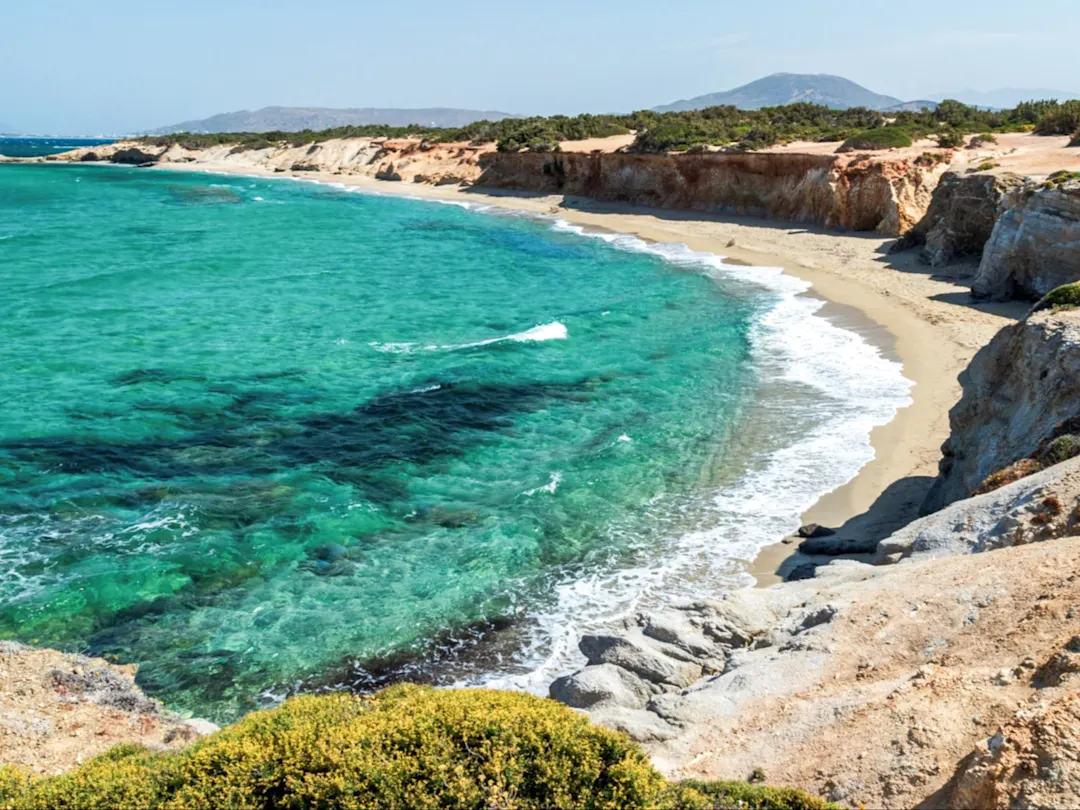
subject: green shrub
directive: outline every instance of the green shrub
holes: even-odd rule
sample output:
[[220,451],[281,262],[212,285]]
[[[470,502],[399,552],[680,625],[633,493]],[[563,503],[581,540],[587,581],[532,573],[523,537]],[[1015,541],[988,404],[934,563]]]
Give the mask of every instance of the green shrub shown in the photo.
[[1054,439],[1044,448],[1040,449],[1036,457],[1037,461],[1045,466],[1051,466],[1063,462],[1080,455],[1080,436],[1072,434],[1065,434]]
[[924,152],[914,161],[916,165],[929,167],[933,167],[941,163],[949,162],[949,157],[944,154],[936,152]]
[[864,131],[846,139],[841,147],[841,151],[885,149],[910,147],[913,143],[911,135],[908,131],[894,126],[888,126]]
[[801,791],[789,788],[774,788],[735,782],[707,782],[687,781],[681,785],[704,796],[712,803],[705,806],[712,810],[733,810],[737,808],[744,810],[827,810],[836,806],[821,799],[809,796]]
[[1080,100],[1072,100],[1049,107],[1036,124],[1034,131],[1036,135],[1071,135],[1080,129]]
[[586,718],[557,703],[525,694],[484,690],[446,690],[400,685],[366,698],[342,694],[294,698],[277,709],[250,714],[240,722],[177,753],[155,753],[134,745],[122,745],[64,775],[30,780],[12,769],[0,770],[0,806],[17,810],[102,810],[122,807],[155,810],[224,807],[245,810],[280,808],[426,809],[455,808],[534,810],[584,807],[615,810],[712,810],[737,806],[777,810],[818,810],[829,805],[799,792],[725,783],[669,784],[650,764],[644,753],[624,736],[589,724]]
[[998,142],[996,136],[992,133],[986,132],[975,135],[967,146],[972,149],[977,149],[989,145],[997,144]]
[[980,164],[969,171],[980,172],[989,171],[993,169],[998,168],[999,164],[993,161],[987,161]]
[[939,147],[947,149],[953,149],[963,147],[965,143],[965,139],[962,133],[953,129],[948,129],[939,133],[936,138],[937,143]]
[[1049,175],[1043,185],[1044,187],[1055,188],[1071,181],[1080,179],[1080,172],[1065,170],[1060,170]]
[[1068,144],[1069,147],[1080,147],[1080,129],[1077,129],[1075,133],[1072,135],[1071,139]]
[[1080,281],[1056,287],[1035,305],[1035,310],[1074,308],[1080,306]]
[[1043,470],[1044,466],[1030,457],[1018,461],[988,476],[973,493],[973,495],[985,494],[999,489]]

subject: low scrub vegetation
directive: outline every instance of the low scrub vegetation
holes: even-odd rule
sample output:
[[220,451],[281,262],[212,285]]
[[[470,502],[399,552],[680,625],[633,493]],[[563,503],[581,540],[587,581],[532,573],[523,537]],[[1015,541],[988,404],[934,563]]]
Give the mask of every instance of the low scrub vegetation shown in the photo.
[[992,133],[984,132],[972,137],[968,145],[968,149],[977,149],[985,147],[989,145],[994,145],[998,143],[996,136]]
[[1080,129],[1080,100],[1071,100],[1048,108],[1035,125],[1034,132],[1039,135],[1071,135]]
[[[1043,184],[1043,188],[1054,189],[1074,180],[1080,180],[1080,172],[1076,171],[1060,170],[1049,175]],[[1059,288],[1053,291],[1048,295],[1052,296],[1064,288]],[[1064,285],[1069,288],[1072,285]]]
[[933,111],[882,113],[864,108],[836,110],[806,102],[749,111],[726,105],[691,111],[660,113],[646,110],[627,114],[536,117],[476,122],[460,128],[439,129],[417,125],[394,127],[382,125],[341,127],[322,131],[200,134],[188,133],[145,137],[142,141],[159,146],[179,145],[194,149],[228,144],[250,149],[289,145],[296,146],[336,138],[359,137],[419,138],[432,142],[496,143],[503,152],[530,149],[550,152],[561,141],[591,139],[636,132],[631,149],[637,152],[684,151],[707,145],[735,150],[757,149],[798,140],[839,143],[878,129],[903,135],[912,140],[929,137],[953,139],[975,133],[992,139],[993,133],[1034,130],[1038,134],[1071,134],[1080,129],[1080,102],[1029,101],[1009,110],[990,112],[947,99]]
[[1077,129],[1075,133],[1073,134],[1069,143],[1068,144],[1069,147],[1080,147],[1080,129]]
[[228,807],[237,810],[269,810],[273,808],[410,809],[541,810],[590,807],[596,810],[727,810],[732,807],[765,810],[825,810],[834,806],[799,791],[728,782],[675,784],[667,781],[652,767],[644,753],[623,735],[591,725],[584,717],[555,702],[523,694],[483,690],[437,690],[404,684],[367,697],[340,695],[296,697],[277,709],[256,713],[178,753],[160,753],[124,744],[64,775],[39,778],[0,767],[0,807],[16,810],[107,810],[136,807],[142,810]]
[[936,141],[939,147],[946,149],[957,149],[963,147],[966,140],[963,133],[957,130],[949,128],[942,131],[936,136]]
[[895,127],[882,127],[875,129],[867,130],[850,137],[843,142],[840,151],[868,150],[911,147],[914,143],[911,134],[906,130]]
[[[1036,304],[1035,310],[1054,309],[1054,310],[1069,309],[1080,307],[1080,281],[1056,287]],[[1075,177],[1080,178],[1080,172],[1074,172]]]
[[[980,485],[975,494],[983,494],[994,491],[1017,481],[1080,455],[1080,416],[1058,424],[1052,432],[1031,455],[991,475]],[[1080,305],[1080,283],[1057,288],[1051,295],[1061,291],[1055,302],[1045,306],[1047,298],[1040,302],[1039,308],[1070,309]]]

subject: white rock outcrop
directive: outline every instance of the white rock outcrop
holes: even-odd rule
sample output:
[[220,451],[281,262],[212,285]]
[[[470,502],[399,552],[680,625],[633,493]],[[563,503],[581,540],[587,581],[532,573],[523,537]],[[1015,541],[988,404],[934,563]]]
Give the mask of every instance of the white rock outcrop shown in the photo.
[[976,297],[994,300],[1008,300],[1014,298],[1039,299],[1059,285],[1080,280],[1080,180],[1074,180],[1055,187],[1042,187],[1031,184],[1012,190],[1003,204],[1005,211],[998,220],[984,249],[979,269],[971,290]]

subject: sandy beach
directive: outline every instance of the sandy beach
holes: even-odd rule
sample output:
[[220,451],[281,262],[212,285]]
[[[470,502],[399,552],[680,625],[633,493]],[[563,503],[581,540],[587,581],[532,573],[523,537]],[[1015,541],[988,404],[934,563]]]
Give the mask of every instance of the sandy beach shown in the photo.
[[[580,226],[630,234],[655,242],[677,243],[754,266],[777,267],[812,284],[812,292],[828,301],[821,314],[858,333],[903,364],[904,375],[913,381],[912,404],[870,435],[876,457],[849,483],[825,496],[803,516],[803,521],[838,529],[837,540],[886,536],[917,516],[918,507],[937,470],[941,446],[949,431],[948,412],[959,396],[958,376],[974,354],[1003,326],[1027,312],[1024,303],[995,304],[972,301],[968,288],[955,278],[935,275],[917,261],[916,250],[893,256],[886,253],[893,240],[873,234],[838,233],[815,227],[741,217],[728,217],[597,202],[580,198],[382,181],[362,176],[309,172],[283,174],[227,163],[200,163],[197,167],[162,163],[160,169],[282,177],[286,176],[353,187],[376,193],[476,203],[558,217]],[[764,549],[747,567],[762,586],[778,582],[789,569],[810,559],[794,553],[797,545],[780,543]],[[959,274],[973,273],[975,265],[960,265]]]

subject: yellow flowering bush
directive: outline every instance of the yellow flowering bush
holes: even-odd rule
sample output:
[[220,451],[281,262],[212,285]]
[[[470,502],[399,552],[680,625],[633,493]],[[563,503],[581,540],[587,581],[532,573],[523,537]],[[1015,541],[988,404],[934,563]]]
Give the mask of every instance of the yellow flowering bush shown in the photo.
[[719,782],[688,787],[669,783],[652,768],[643,752],[624,736],[589,724],[586,718],[557,703],[523,694],[488,690],[446,690],[400,685],[366,698],[342,694],[294,698],[276,709],[256,713],[178,753],[156,753],[134,745],[121,745],[67,774],[36,779],[0,767],[0,808],[16,810],[158,810],[308,808],[371,810],[467,808],[479,810],[520,810],[570,808],[589,810],[711,810],[732,807],[814,810],[828,805],[792,790],[801,803],[770,804],[770,789],[739,784],[734,795]]

